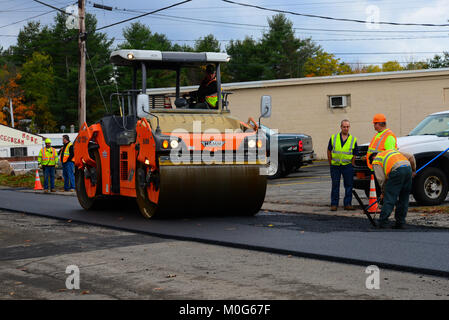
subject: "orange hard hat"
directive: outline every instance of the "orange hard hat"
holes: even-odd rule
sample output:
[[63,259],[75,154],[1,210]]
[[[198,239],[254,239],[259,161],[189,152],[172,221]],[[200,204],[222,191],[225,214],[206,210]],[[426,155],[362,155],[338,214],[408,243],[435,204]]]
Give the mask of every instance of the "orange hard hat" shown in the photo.
[[377,114],[375,115],[374,115],[373,119],[373,123],[386,122],[386,118],[384,114]]

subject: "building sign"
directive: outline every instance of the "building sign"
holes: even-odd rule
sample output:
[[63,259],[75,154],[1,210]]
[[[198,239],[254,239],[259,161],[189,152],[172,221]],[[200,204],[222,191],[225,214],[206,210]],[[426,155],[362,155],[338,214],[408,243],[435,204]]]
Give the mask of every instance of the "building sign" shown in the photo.
[[42,145],[43,140],[42,137],[9,127],[8,126],[0,125],[0,146],[25,146]]

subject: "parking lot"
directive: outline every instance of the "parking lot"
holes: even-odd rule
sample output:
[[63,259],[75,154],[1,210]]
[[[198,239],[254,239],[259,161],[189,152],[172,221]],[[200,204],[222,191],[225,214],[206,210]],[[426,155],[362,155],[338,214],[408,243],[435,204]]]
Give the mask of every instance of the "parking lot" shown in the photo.
[[[340,200],[338,212],[330,212],[330,202],[331,182],[328,162],[324,160],[315,162],[302,168],[297,172],[293,173],[284,178],[269,180],[263,210],[290,213],[303,213],[329,215],[337,215],[354,217],[367,218],[359,208],[357,201],[353,198],[352,204],[358,209],[353,211],[347,211],[343,210],[342,196],[344,195],[343,181],[341,181],[340,192]],[[410,206],[407,218],[407,222],[413,224],[429,226],[449,227],[449,218],[447,214],[439,214],[435,212],[428,213],[425,207],[418,207],[412,195],[410,198]],[[356,191],[364,203],[368,205],[368,200],[365,194],[361,189]],[[440,206],[445,206],[449,205],[449,198]]]

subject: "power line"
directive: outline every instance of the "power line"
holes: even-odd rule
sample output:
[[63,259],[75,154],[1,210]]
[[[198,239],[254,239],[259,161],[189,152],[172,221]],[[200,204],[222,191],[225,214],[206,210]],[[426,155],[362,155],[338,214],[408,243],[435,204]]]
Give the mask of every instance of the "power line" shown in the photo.
[[138,16],[127,19],[108,25],[98,28],[94,31],[97,31],[110,27],[127,22],[132,21],[130,20],[138,19],[145,16],[159,12],[173,7],[178,6],[185,3],[193,1],[191,0],[184,0],[186,1],[179,2],[172,5],[155,10]]
[[433,54],[444,53],[444,51],[429,51],[425,52],[365,52],[351,53],[347,52],[339,53],[332,53],[335,55],[378,55],[378,54],[381,55],[400,54],[411,54],[409,55],[418,54]]
[[4,11],[0,11],[0,14],[4,14],[3,13],[7,14],[18,13],[16,14],[26,13],[30,13],[47,12],[43,10],[12,10],[8,11],[2,10]]
[[31,17],[18,21],[11,23],[6,25],[0,26],[0,28],[2,28],[17,24],[25,21],[39,17],[53,12],[57,10],[50,10],[52,11],[48,11],[44,13]]
[[[381,65],[387,62],[391,62],[392,61],[378,62],[346,62],[342,61],[341,63],[353,65],[365,64],[370,65]],[[400,64],[406,64],[414,62],[412,61],[398,61],[394,60],[394,62],[398,62]]]
[[[333,32],[368,33],[425,33],[445,33],[449,32],[448,30],[384,30],[361,30],[339,29],[331,29],[313,28],[293,27],[294,30],[317,31]],[[229,25],[233,25],[247,27],[254,27],[266,29],[269,26],[263,25],[242,23],[230,22],[227,21],[213,20],[194,18],[177,16],[162,14],[155,14],[155,16],[159,16],[164,17],[177,19],[186,20],[190,22],[194,21],[212,23],[216,24]],[[121,9],[116,7],[112,10],[127,12],[134,12],[141,13],[143,12],[135,9]]]
[[318,15],[299,13],[291,11],[285,10],[276,9],[272,9],[260,6],[237,2],[229,0],[221,0],[224,2],[241,6],[259,9],[262,10],[275,12],[280,13],[289,14],[314,18],[338,21],[353,22],[367,24],[367,23],[371,24],[394,25],[419,26],[434,27],[448,27],[449,24],[433,24],[427,23],[423,24],[415,23],[401,23],[397,22],[373,21],[359,20],[355,19],[339,18]]
[[444,38],[449,39],[449,36],[429,36],[425,37],[405,37],[385,38],[356,38],[336,39],[311,39],[314,41],[361,41],[365,41],[394,40],[403,40],[418,39],[416,40],[423,39],[427,39]]
[[51,5],[38,0],[33,0],[33,1],[43,5],[49,7],[62,13],[62,14],[69,15],[70,15],[70,14],[61,9]]
[[[250,27],[265,29],[270,28],[265,25],[250,24],[242,23],[235,23],[222,21],[183,17],[163,14],[155,14],[153,18],[163,17],[166,19],[171,19],[175,21],[186,21],[190,23],[195,23],[197,21],[203,25],[206,23],[208,24],[217,25],[215,24],[222,25],[228,27],[237,26],[234,28],[239,28],[239,27],[247,29]],[[374,30],[370,31],[364,30],[332,29],[306,28],[295,27],[291,29],[298,30],[310,30],[310,32],[300,32],[303,34],[317,34],[318,31],[335,32],[357,32],[363,33],[367,32],[394,33],[415,33],[419,32],[434,33],[446,33],[449,31],[435,30],[406,30],[398,31],[388,30],[384,31]],[[134,9],[121,9],[116,7],[112,9],[126,13],[135,12],[139,13],[142,12]],[[349,35],[341,34],[343,36],[347,36]],[[223,41],[231,41],[229,40],[220,40]],[[414,39],[418,37],[416,37],[409,39]],[[394,41],[397,38],[393,38]],[[190,40],[184,40],[187,41],[192,41]]]

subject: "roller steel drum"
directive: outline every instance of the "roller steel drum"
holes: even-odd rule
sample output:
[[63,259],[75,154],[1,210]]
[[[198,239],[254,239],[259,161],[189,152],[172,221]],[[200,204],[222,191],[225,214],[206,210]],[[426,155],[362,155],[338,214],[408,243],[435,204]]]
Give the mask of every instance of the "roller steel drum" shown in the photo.
[[[264,201],[267,181],[265,175],[260,175],[260,165],[242,164],[238,165],[160,165],[160,180],[159,199],[157,205],[150,201],[147,193],[137,184],[137,198],[140,210],[145,217],[166,217],[200,215],[216,216],[223,215],[254,215],[259,211]],[[145,188],[147,192],[149,188]]]

